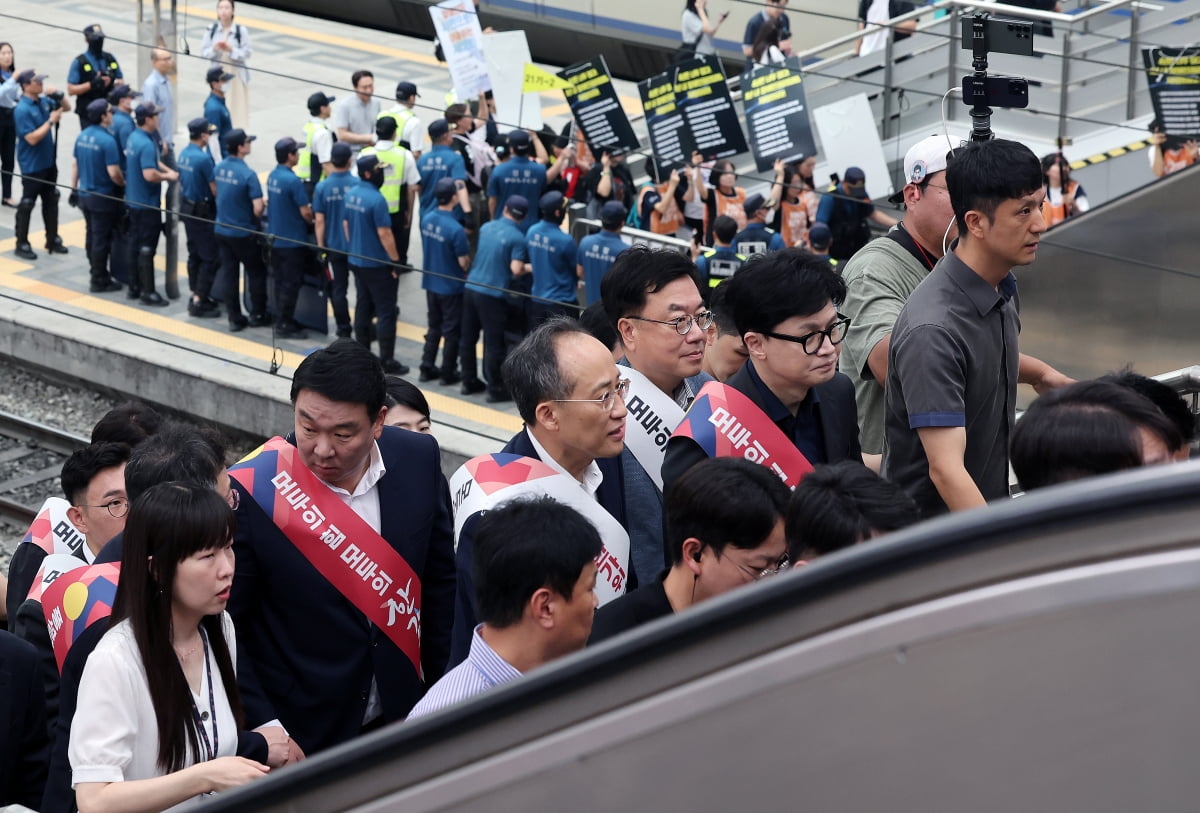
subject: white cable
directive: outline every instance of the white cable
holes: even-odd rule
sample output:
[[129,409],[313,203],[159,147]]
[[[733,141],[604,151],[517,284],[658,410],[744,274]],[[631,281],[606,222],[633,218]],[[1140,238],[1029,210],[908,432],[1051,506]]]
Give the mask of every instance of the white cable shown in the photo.
[[942,96],[940,106],[940,112],[943,128],[943,132],[947,141],[948,149],[952,150],[959,146],[952,143],[948,130],[948,124],[946,114],[946,102],[949,95],[956,92],[962,94],[961,87],[952,87]]

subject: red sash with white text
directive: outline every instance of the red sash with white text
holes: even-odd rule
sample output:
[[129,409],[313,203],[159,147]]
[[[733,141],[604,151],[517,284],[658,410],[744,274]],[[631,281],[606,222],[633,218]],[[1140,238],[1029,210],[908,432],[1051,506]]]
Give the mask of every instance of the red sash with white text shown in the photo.
[[61,497],[50,497],[44,502],[34,520],[21,541],[21,544],[32,543],[42,548],[48,554],[72,554],[89,565],[95,557],[85,543],[83,534],[76,528],[67,515],[70,503]]
[[295,447],[280,437],[274,437],[229,469],[230,476],[236,479],[311,565],[376,626],[409,658],[418,674],[422,674],[420,640],[421,580],[405,559],[303,464]]
[[713,380],[705,384],[672,436],[690,437],[711,457],[742,457],[770,468],[792,489],[800,482],[814,467],[773,422],[742,392]]
[[71,570],[61,574],[45,587],[41,594],[42,607],[60,674],[69,649],[88,626],[111,615],[120,569],[120,563],[103,563]]

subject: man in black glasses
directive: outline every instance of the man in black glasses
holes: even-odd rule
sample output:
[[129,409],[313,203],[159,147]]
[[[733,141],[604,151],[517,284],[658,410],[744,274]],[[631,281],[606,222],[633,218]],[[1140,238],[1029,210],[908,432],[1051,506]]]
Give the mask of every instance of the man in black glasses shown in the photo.
[[662,471],[665,486],[706,457],[740,456],[765,465],[792,486],[816,464],[861,459],[853,386],[848,378],[836,370],[841,345],[851,322],[837,310],[845,295],[845,285],[830,265],[795,247],[756,257],[726,283],[728,303],[749,355],[746,364],[722,385],[708,384],[668,443]]
[[[559,315],[543,323],[510,352],[503,364],[503,375],[525,425],[500,451],[545,463],[560,476],[515,483],[517,487],[558,498],[558,488],[567,488],[569,496],[588,501],[582,510],[605,511],[597,524],[607,551],[614,553],[614,561],[600,571],[596,592],[602,602],[622,593],[627,583],[629,550],[621,460],[626,428],[628,381],[614,362],[610,351],[583,329],[576,320]],[[457,586],[454,628],[449,666],[455,666],[468,656],[478,618],[472,566],[475,530],[482,513],[475,513],[462,522],[456,546]],[[496,503],[512,498],[496,493]],[[620,577],[621,589],[611,586]],[[461,513],[468,501],[464,499],[458,509]]]

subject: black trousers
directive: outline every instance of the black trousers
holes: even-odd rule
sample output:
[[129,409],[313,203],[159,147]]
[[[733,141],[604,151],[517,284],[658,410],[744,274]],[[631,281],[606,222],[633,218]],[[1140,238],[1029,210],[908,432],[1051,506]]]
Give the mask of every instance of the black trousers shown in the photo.
[[370,328],[372,316],[376,321],[376,336],[379,347],[378,357],[384,362],[394,359],[397,313],[398,280],[389,267],[362,267],[351,265],[350,269],[355,279],[356,303],[353,328],[355,340],[366,347],[370,347]]
[[145,249],[149,249],[153,253],[157,248],[158,242],[162,232],[162,214],[160,210],[135,206],[129,206],[129,212],[131,227],[131,235],[135,253],[139,253]]
[[0,185],[3,199],[7,200],[12,198],[13,180],[15,165],[15,156],[16,134],[12,108],[0,108],[0,177]]
[[309,250],[301,247],[293,247],[281,248],[277,245],[271,252],[272,265],[275,281],[275,301],[277,310],[276,323],[282,327],[294,320],[295,309],[304,273],[309,261]]
[[251,301],[251,314],[258,316],[266,315],[267,306],[267,271],[258,237],[232,237],[216,235],[220,261],[220,273],[225,286],[224,302],[228,318],[232,320],[241,315],[240,296],[240,267],[245,267],[247,287]]
[[184,200],[181,204],[181,213],[185,215],[195,215],[182,218],[186,237],[186,246],[188,253],[187,267],[189,290],[194,294],[202,298],[209,297],[219,266],[219,253],[212,222],[204,218],[211,218],[215,211],[210,203],[206,202],[199,204]]
[[507,394],[500,371],[506,354],[505,329],[508,313],[506,297],[494,297],[467,289],[464,294],[462,329],[460,341],[460,362],[464,382],[479,380],[475,347],[482,329],[484,346],[484,372],[489,392],[495,395]]
[[404,223],[406,204],[404,193],[402,193],[399,212],[390,215],[390,226],[396,245],[400,264],[408,265],[408,251],[412,229],[410,224],[409,228],[405,228]]
[[329,252],[330,280],[330,302],[333,310],[336,328],[339,335],[349,335],[352,326],[348,303],[349,272],[349,264],[346,255],[333,251]]
[[[57,166],[52,166],[35,172],[22,173],[22,206],[28,206],[30,212],[37,199],[41,198],[41,207],[47,246],[58,238],[58,205],[59,193],[56,186],[57,178]],[[17,231],[18,243],[28,241],[28,221],[26,221],[26,233],[22,234],[19,225]]]
[[420,367],[422,371],[432,374],[439,374],[436,361],[439,344],[443,343],[443,361],[439,376],[445,378],[457,373],[463,305],[463,294],[447,295],[426,291],[427,307],[427,329],[423,354]]
[[81,195],[80,204],[85,220],[87,252],[94,262],[93,270],[108,273],[108,262],[111,255],[121,213],[121,203],[111,198],[92,195]]

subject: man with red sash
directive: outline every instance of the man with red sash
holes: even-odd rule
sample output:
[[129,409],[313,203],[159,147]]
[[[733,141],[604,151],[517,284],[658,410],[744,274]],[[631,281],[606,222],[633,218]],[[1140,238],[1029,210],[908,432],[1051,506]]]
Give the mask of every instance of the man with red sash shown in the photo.
[[[457,557],[457,592],[451,666],[467,658],[478,617],[472,568],[474,530],[482,510],[520,495],[545,494],[564,499],[595,524],[604,542],[596,591],[602,603],[626,591],[629,579],[629,547],[620,455],[624,447],[626,411],[623,395],[625,385],[609,351],[574,320],[561,316],[552,318],[531,333],[506,357],[503,373],[526,427],[503,448],[502,455],[521,456],[511,460],[499,455],[483,456],[487,470],[496,471],[489,463],[514,473],[529,472],[523,479],[514,477],[510,486],[496,490],[469,473],[473,465],[478,473],[481,458],[469,462],[454,476],[452,492],[456,501]],[[546,464],[552,471],[510,465],[531,458]],[[503,481],[499,473],[489,476],[494,483]],[[554,493],[565,482],[568,491]]]
[[625,403],[628,410],[625,444],[621,459],[629,531],[632,578],[643,584],[653,580],[669,563],[663,543],[662,508],[662,463],[667,441],[696,394],[711,377],[701,371],[708,329],[713,315],[705,308],[695,267],[687,257],[671,251],[654,251],[638,245],[622,253],[602,280],[601,291],[604,310],[622,340],[625,356],[619,363],[630,384]]
[[229,608],[268,704],[306,753],[318,752],[405,716],[431,683],[443,675],[448,657],[455,591],[450,498],[433,437],[385,426],[385,382],[381,364],[366,348],[346,338],[308,356],[297,368],[290,393],[295,413],[295,436],[273,439],[229,470],[240,496],[235,550],[237,562]]
[[747,266],[725,284],[735,323],[750,356],[743,368],[722,384],[707,384],[668,443],[662,470],[665,486],[705,457],[740,456],[769,467],[792,488],[815,464],[861,459],[853,386],[847,377],[837,371],[840,341],[845,337],[850,321],[836,311],[845,294],[845,284],[827,263],[817,260],[801,249],[791,248],[765,255]]

